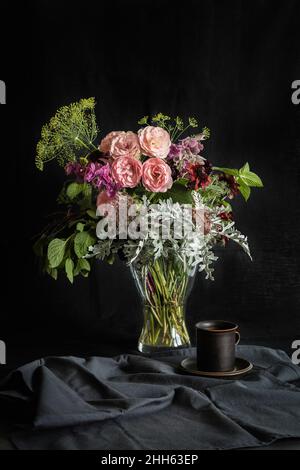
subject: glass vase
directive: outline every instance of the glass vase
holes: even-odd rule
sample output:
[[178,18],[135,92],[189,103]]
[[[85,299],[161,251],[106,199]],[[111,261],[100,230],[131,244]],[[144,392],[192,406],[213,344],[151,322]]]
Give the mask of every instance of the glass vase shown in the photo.
[[142,298],[143,304],[143,325],[139,340],[138,347],[139,351],[146,353],[152,353],[168,349],[173,349],[190,347],[190,340],[185,321],[185,310],[186,302],[194,281],[194,275],[189,275],[186,259],[173,252],[166,257],[160,257],[145,264],[138,261],[133,262],[131,266],[131,271],[139,292]]

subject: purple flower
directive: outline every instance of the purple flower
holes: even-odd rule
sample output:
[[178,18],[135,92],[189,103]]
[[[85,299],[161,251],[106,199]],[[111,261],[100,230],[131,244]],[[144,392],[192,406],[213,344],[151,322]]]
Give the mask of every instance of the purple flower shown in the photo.
[[171,144],[168,156],[169,159],[179,160],[182,156],[182,145],[180,144]]
[[68,176],[74,174],[76,174],[76,170],[78,165],[80,165],[76,162],[68,162],[65,166],[65,172]]
[[92,162],[91,162],[86,165],[84,176],[84,181],[88,183],[90,183],[93,179],[95,175],[96,168],[96,164]]
[[187,151],[188,151],[195,155],[199,154],[204,148],[203,144],[199,141],[196,139],[191,137],[187,137],[181,141],[181,145],[184,150]]
[[113,197],[120,188],[119,185],[116,184],[111,175],[111,168],[109,164],[108,163],[104,165],[98,164],[97,166],[99,167],[95,170],[94,177],[92,184],[98,189],[102,188],[106,189],[107,193],[109,197]]
[[84,178],[85,167],[83,167],[80,163],[76,162],[70,162],[66,164],[65,169],[66,174],[69,176],[71,175],[76,176],[76,178],[78,182],[82,182]]

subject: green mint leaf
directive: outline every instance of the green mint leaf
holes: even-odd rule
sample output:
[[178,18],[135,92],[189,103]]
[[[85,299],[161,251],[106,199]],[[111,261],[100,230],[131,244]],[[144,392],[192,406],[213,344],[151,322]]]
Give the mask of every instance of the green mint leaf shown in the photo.
[[229,175],[235,176],[239,176],[239,170],[235,169],[226,168],[220,167],[213,167],[213,170],[221,171],[222,172]]
[[248,173],[243,173],[239,175],[239,180],[240,178],[245,185],[252,187],[263,187],[263,183],[259,176],[254,173],[250,171],[246,172]]
[[176,184],[179,184],[185,186],[188,184],[189,180],[186,178],[178,178],[180,179],[176,180]]
[[65,249],[66,241],[59,239],[53,239],[48,246],[47,255],[49,262],[49,264],[51,268],[55,268],[59,266],[63,259],[65,254]]
[[67,188],[66,193],[68,197],[72,200],[76,198],[83,190],[84,189],[84,185],[80,183],[72,182]]
[[48,267],[47,269],[47,273],[55,280],[57,280],[58,274],[58,270],[56,268],[52,268]]
[[84,258],[80,258],[78,261],[78,267],[80,270],[81,271],[85,271],[90,272],[91,268],[90,264],[88,260]]
[[249,172],[250,170],[249,163],[247,162],[239,171],[240,174],[244,174]]
[[82,232],[84,230],[85,224],[84,224],[80,222],[78,222],[76,226],[76,230],[79,232]]
[[96,240],[95,239],[92,235],[88,232],[83,231],[76,234],[74,241],[74,250],[78,258],[82,258],[84,256],[88,253],[88,248],[94,244]]
[[95,210],[90,209],[85,212],[92,218],[95,219],[99,218],[96,216],[96,214]]
[[73,276],[74,267],[74,263],[72,259],[71,258],[67,258],[65,264],[65,270],[68,278],[71,283],[73,283],[74,275]]
[[249,198],[251,193],[251,188],[248,186],[244,184],[239,184],[239,190],[241,194],[245,200],[246,201],[248,201]]

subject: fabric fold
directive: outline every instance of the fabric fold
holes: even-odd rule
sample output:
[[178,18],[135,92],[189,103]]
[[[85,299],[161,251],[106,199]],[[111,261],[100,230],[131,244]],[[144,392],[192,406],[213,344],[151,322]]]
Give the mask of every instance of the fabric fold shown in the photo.
[[[11,373],[0,385],[0,410],[17,425],[22,426],[26,430],[13,432],[12,440],[18,448],[27,449],[173,449],[225,449],[265,445],[277,439],[289,437],[300,437],[300,389],[297,385],[300,378],[300,368],[292,364],[285,352],[254,346],[241,346],[238,350],[238,355],[252,361],[255,367],[250,373],[238,379],[207,378],[185,374],[179,368],[182,356],[147,357],[123,354],[115,358],[95,357],[86,358],[70,357],[48,357],[28,364]],[[195,350],[189,350],[189,354],[195,354]]]

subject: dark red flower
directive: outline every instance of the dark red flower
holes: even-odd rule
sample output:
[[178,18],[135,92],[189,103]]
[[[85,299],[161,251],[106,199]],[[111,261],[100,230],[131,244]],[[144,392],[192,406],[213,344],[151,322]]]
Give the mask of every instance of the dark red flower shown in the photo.
[[233,219],[233,213],[231,212],[225,212],[225,211],[219,214],[219,215],[222,220],[228,221],[232,221]]
[[205,160],[204,164],[205,172],[209,175],[211,174],[212,170],[212,164],[207,160]]
[[211,180],[209,173],[207,173],[205,164],[201,164],[197,163],[195,164],[189,164],[187,167],[188,177],[190,181],[189,187],[197,191],[200,188],[204,188],[210,184]]
[[239,195],[239,188],[234,176],[225,174],[226,173],[221,173],[219,176],[219,180],[221,181],[225,181],[229,187],[230,191],[229,198],[231,199],[237,195],[238,193]]

